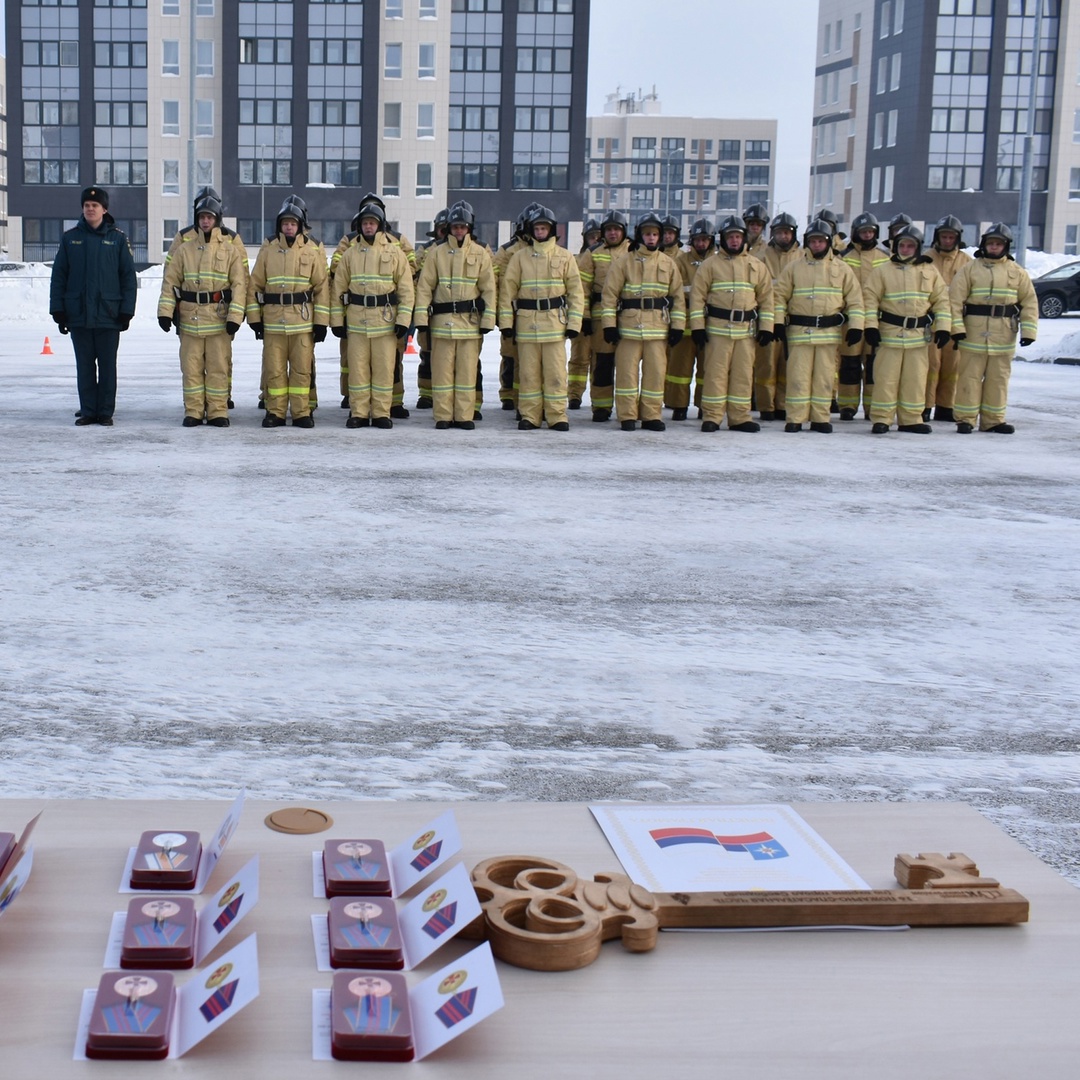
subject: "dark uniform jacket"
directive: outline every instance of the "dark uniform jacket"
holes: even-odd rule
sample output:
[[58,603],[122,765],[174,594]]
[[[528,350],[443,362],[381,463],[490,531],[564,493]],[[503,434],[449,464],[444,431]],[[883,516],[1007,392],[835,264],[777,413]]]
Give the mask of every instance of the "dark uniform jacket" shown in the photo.
[[83,218],[63,235],[52,269],[49,313],[62,313],[66,325],[73,328],[121,330],[135,313],[137,286],[135,266],[126,235],[116,227],[112,217],[106,214],[100,228],[92,229]]

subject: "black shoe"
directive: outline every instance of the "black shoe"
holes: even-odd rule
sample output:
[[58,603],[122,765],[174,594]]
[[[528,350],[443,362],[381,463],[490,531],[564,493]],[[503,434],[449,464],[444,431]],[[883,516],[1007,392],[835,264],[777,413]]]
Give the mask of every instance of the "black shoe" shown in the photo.
[[846,422],[855,420],[856,414],[856,410],[851,408],[846,407],[841,409],[839,414],[840,420]]
[[[511,399],[503,399],[501,403],[501,409],[504,411],[511,411],[516,409],[515,402]],[[580,402],[578,402],[577,406],[571,405],[570,408],[580,407]]]
[[[581,400],[579,399],[569,398],[568,401],[567,406],[569,410],[579,410],[581,406]],[[505,403],[504,406],[505,409]]]
[[350,408],[350,403],[348,395],[344,395],[341,400],[340,405],[341,409],[346,409]]
[[182,421],[182,427],[189,428],[202,425],[203,421],[201,418],[187,415],[185,415]]
[[526,431],[527,430],[537,430],[537,425],[523,418],[518,421],[518,430]]
[[435,423],[436,430],[448,430],[451,426],[451,421],[441,420]]
[[562,431],[564,432],[569,430],[569,423],[564,421],[549,426],[549,430]]
[[872,434],[883,434],[888,433],[890,429],[888,424],[882,423],[874,423],[872,427]]
[[454,427],[463,430],[475,430],[475,421],[454,421]]
[[592,422],[605,422],[611,419],[611,409],[605,408],[593,409]]
[[797,432],[801,432],[802,428],[801,424],[790,422],[785,423],[785,432],[790,433]]
[[309,429],[314,427],[314,422],[313,418],[310,414],[299,418],[294,418],[292,422],[292,426],[304,429]]
[[955,422],[952,407],[939,407],[934,408],[933,420],[937,421],[950,423]]
[[729,424],[729,430],[743,432],[751,433],[760,431],[760,426],[757,422],[751,421],[747,421],[742,423],[731,426]]
[[97,418],[80,414],[75,421],[75,426],[87,426],[97,424]]
[[811,431],[822,433],[833,433],[833,425],[829,422],[811,422],[810,427]]
[[[114,425],[114,421],[112,416],[99,416],[97,419],[97,423],[101,426],[108,426],[110,427]],[[1009,427],[1009,425],[999,425],[999,427]],[[996,428],[990,430],[998,430]],[[1010,432],[1011,434],[1011,427]]]
[[393,420],[388,416],[386,417],[377,417],[372,420],[372,427],[380,429],[391,429],[393,426]]
[[1016,431],[1013,425],[1006,423],[1001,423],[985,429],[990,432],[1002,434],[1012,434]]
[[701,421],[704,417],[703,410],[698,406],[697,411],[696,419]]
[[972,424],[967,422],[959,422],[957,425],[957,434],[969,434],[973,432],[974,428]]
[[415,406],[416,409],[421,410],[431,409],[433,406],[433,399],[428,396],[419,396]]
[[641,422],[642,429],[659,432],[666,430],[666,424],[661,420],[650,420]]
[[701,425],[701,431],[705,433],[713,433],[719,431],[719,424],[712,421],[704,421]]
[[623,431],[634,431],[637,427],[637,422],[633,420],[620,421],[620,429]]
[[228,417],[215,417],[207,421],[208,425],[220,428],[228,428],[230,425],[230,421]]
[[786,410],[778,409],[775,411],[774,416],[777,421],[786,421]]
[[932,409],[926,407],[922,412],[922,420],[924,423],[930,421],[932,417]]
[[266,406],[265,399],[260,397],[257,403],[257,408],[260,410],[265,410]]
[[369,418],[365,417],[351,416],[347,419],[345,426],[349,429],[356,429],[370,426],[370,422]]
[[923,423],[908,425],[898,425],[898,431],[902,432],[922,434],[928,434],[932,433],[932,429],[929,424]]
[[269,413],[262,419],[262,427],[267,428],[274,428],[282,426],[285,426],[285,419],[282,417],[278,417]]
[[833,399],[830,405],[830,413],[834,415],[841,412],[839,405],[836,399]]
[[671,420],[675,422],[686,421],[688,416],[688,408],[676,408],[672,410]]
[[773,411],[763,411],[758,415],[761,422],[770,422],[777,419],[776,413]]
[[473,422],[479,422],[483,420],[483,415],[479,410],[475,410],[473,416]]
[[389,416],[395,419],[406,419],[410,417],[410,411],[402,405],[392,405]]
[[227,409],[231,410],[235,408],[235,403],[231,396],[227,400]]

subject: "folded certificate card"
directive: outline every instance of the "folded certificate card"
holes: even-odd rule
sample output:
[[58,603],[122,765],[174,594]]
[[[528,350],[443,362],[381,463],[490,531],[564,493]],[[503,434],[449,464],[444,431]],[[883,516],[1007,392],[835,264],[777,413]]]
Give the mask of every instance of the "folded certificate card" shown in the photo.
[[0,882],[0,915],[1,917],[16,899],[22,890],[30,876],[33,859],[33,846],[22,850],[21,857],[16,860],[9,862],[9,866],[4,869],[6,874]]
[[6,880],[9,874],[15,867],[27,846],[31,835],[43,811],[41,811],[25,826],[22,833],[16,842],[14,834],[9,832],[0,832],[0,881]]

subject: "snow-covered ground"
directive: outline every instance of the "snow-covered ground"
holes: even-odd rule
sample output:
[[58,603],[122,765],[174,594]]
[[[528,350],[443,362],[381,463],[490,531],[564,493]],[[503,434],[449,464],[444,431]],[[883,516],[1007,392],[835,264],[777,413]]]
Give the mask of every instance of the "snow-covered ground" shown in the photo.
[[[965,800],[1080,884],[1080,693],[1077,552],[1080,547],[1080,367],[1016,363],[1009,412],[1018,434],[958,436],[944,424],[931,437],[871,435],[860,420],[830,435],[700,433],[695,422],[632,435],[573,413],[570,433],[521,432],[495,401],[496,341],[487,339],[485,419],[474,432],[435,432],[428,412],[385,430],[346,431],[336,392],[336,342],[318,348],[323,396],[314,431],[260,428],[257,346],[246,326],[237,338],[233,427],[182,429],[177,342],[155,326],[156,289],[148,286],[122,345],[116,427],[76,428],[72,348],[47,319],[47,284],[0,286],[0,351],[5,393],[0,451],[0,535],[5,555],[0,587],[0,793],[10,796],[227,797],[243,785],[256,797],[531,800]],[[1080,354],[1080,317],[1044,322],[1031,359]],[[415,401],[415,356],[405,376]],[[39,356],[46,334],[56,355]]]

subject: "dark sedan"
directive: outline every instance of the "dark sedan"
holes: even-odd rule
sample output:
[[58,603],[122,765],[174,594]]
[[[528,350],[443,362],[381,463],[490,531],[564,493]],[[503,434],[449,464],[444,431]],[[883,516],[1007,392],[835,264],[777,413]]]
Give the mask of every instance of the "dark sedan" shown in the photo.
[[1080,309],[1080,260],[1062,265],[1035,279],[1033,283],[1038,298],[1040,317],[1050,319],[1057,318],[1068,312]]

